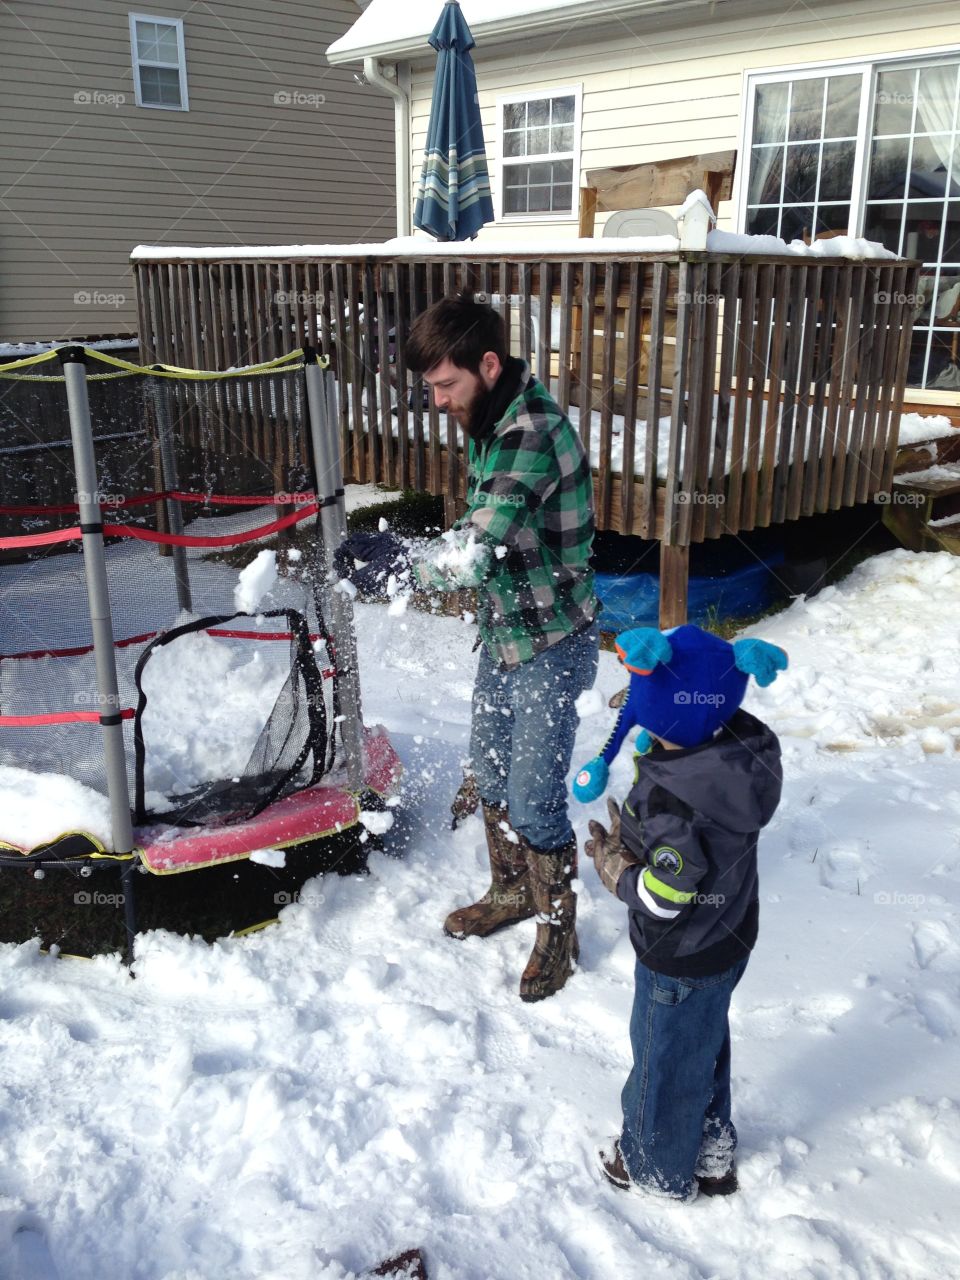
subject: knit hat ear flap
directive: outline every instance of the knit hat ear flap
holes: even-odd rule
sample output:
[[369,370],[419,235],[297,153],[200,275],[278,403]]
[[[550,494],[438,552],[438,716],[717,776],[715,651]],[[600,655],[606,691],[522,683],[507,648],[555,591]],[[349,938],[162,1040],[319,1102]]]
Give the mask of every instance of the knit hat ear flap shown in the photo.
[[788,657],[786,652],[777,646],[760,639],[741,639],[733,642],[735,662],[737,669],[743,673],[754,676],[758,686],[765,687],[771,684],[779,672],[788,668]]
[[673,649],[667,637],[656,628],[637,628],[620,635],[616,642],[616,650],[624,666],[634,674],[649,675],[658,664],[669,662],[673,656]]

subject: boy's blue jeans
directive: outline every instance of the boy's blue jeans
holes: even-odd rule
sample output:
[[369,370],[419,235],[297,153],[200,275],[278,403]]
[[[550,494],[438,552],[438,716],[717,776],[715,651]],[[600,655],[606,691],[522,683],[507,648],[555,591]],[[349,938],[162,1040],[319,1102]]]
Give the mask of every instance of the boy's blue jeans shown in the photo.
[[630,1028],[634,1065],[622,1092],[623,1130],[618,1143],[624,1164],[634,1183],[655,1194],[683,1200],[696,1193],[695,1176],[721,1177],[731,1168],[738,1137],[731,1119],[729,1009],[731,996],[747,965],[746,958],[722,973],[703,978],[674,978],[649,970],[638,957],[636,965],[635,992]]
[[470,753],[480,795],[487,804],[508,807],[511,824],[518,834],[537,850],[551,850],[566,844],[574,837],[567,811],[567,779],[579,718],[574,704],[581,693],[592,687],[598,667],[599,631],[595,626],[563,639],[510,671],[499,666],[482,645],[473,696]]

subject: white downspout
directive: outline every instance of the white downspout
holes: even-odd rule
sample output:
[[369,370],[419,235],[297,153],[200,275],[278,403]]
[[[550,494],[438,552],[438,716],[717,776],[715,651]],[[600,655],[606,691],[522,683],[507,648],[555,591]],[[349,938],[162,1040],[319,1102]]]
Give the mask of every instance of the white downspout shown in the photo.
[[397,207],[397,236],[406,237],[412,235],[412,179],[411,175],[410,98],[398,82],[398,67],[394,72],[394,79],[386,77],[376,57],[365,57],[364,62],[364,76],[368,82],[393,97],[395,106],[395,151]]

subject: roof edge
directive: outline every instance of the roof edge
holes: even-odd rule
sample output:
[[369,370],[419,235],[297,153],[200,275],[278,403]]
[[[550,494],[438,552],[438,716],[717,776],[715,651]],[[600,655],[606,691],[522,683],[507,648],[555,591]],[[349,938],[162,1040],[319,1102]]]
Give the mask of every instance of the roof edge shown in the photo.
[[[592,26],[591,18],[606,22],[630,14],[669,8],[673,10],[710,6],[715,7],[724,0],[607,0],[600,12],[595,0],[582,0],[566,7],[485,22],[479,21],[471,24],[471,31],[478,42],[487,46],[507,41],[519,35],[546,34],[572,22],[582,21]],[[375,43],[344,50],[335,48],[347,37],[341,37],[330,46],[326,55],[329,63],[334,66],[361,61],[366,57],[394,61],[418,55],[425,57],[435,56],[427,44],[428,31],[416,37]]]

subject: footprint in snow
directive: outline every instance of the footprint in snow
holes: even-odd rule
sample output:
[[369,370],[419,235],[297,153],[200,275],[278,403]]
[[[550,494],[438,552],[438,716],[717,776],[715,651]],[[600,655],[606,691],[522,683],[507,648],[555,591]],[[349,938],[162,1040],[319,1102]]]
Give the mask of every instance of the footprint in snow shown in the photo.
[[953,971],[960,970],[960,945],[953,937],[947,925],[941,921],[929,921],[915,926],[913,930],[913,944],[917,966],[924,970],[930,968]]

